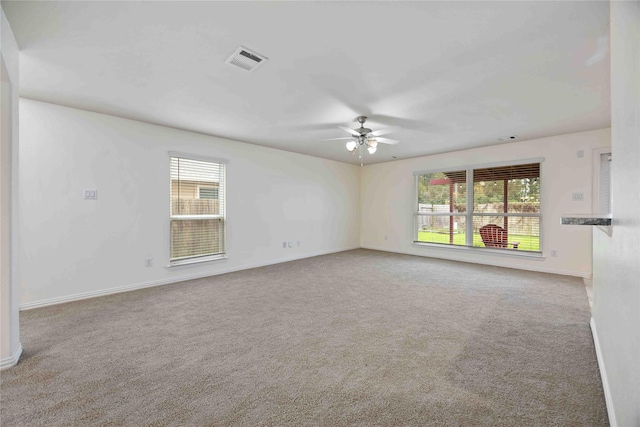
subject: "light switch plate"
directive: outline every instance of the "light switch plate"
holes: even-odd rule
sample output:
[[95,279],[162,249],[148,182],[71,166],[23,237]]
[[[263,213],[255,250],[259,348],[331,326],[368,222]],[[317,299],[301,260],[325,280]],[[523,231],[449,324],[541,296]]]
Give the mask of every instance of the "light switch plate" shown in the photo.
[[85,189],[83,193],[84,197],[84,199],[97,199],[97,190],[95,189]]

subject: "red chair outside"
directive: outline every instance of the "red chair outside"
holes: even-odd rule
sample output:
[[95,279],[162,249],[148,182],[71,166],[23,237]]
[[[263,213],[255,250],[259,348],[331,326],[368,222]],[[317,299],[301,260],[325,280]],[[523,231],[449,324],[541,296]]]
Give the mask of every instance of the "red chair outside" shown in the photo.
[[489,224],[480,228],[479,231],[485,247],[504,248],[508,248],[510,244],[514,249],[518,249],[520,242],[516,242],[508,243],[508,232],[503,228],[497,225],[493,224]]

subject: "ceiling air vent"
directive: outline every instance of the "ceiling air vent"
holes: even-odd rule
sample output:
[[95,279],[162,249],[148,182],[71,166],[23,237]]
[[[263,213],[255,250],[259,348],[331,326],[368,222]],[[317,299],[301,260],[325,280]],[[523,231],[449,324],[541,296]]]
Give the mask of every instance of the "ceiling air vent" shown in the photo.
[[252,71],[268,60],[269,59],[257,53],[249,50],[241,46],[228,58],[225,62],[229,64],[234,65],[247,71]]

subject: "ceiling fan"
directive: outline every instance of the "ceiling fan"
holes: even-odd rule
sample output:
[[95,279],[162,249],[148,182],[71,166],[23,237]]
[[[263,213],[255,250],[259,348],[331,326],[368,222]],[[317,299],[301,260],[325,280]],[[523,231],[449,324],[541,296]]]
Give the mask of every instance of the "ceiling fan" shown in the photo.
[[342,126],[337,126],[341,129],[346,131],[352,135],[349,137],[334,138],[331,140],[349,140],[346,145],[347,150],[354,154],[359,147],[366,147],[369,153],[372,154],[376,153],[378,143],[395,145],[400,142],[397,140],[380,137],[383,135],[393,132],[393,128],[374,131],[363,126],[368,117],[364,116],[360,116],[356,119],[360,124],[360,128],[354,129]]

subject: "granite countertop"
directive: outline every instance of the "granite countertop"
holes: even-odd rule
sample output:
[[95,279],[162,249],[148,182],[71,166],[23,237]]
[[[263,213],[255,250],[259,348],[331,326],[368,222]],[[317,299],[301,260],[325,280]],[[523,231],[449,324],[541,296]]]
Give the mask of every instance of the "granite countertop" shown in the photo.
[[611,226],[612,222],[611,215],[591,214],[567,214],[561,217],[561,224],[566,225],[581,225],[604,226]]

